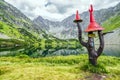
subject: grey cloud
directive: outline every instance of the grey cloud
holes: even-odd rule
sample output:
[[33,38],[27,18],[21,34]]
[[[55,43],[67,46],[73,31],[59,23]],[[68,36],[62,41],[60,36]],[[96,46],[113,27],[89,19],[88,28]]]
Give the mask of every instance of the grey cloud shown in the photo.
[[45,7],[47,7],[52,4],[51,2],[47,2],[45,5]]
[[59,11],[59,13],[63,14],[67,12],[67,9],[73,7],[73,5],[68,5],[64,6],[57,6],[57,7]]
[[[32,19],[38,16],[39,15],[43,16],[50,15],[46,18],[48,19],[49,17],[49,19],[52,18],[57,19],[57,18],[61,19],[59,18],[64,18],[69,15],[69,16],[75,13],[73,12],[77,9],[81,11],[82,12],[88,10],[88,8],[90,3],[89,1],[91,0],[37,0],[37,2],[34,0],[4,0],[10,3],[14,6],[21,10],[25,15]],[[96,9],[107,8],[113,6],[115,6],[116,3],[120,2],[120,0],[92,0],[94,5],[95,10]],[[57,17],[55,16],[51,16],[53,15],[57,15]],[[43,14],[40,12],[44,12]]]
[[46,5],[45,3],[45,7],[49,7],[51,5],[57,6],[55,7],[58,9],[58,13],[62,14],[66,13],[68,8],[72,8],[74,6],[70,4],[71,5],[62,5],[58,3],[59,4],[53,3],[49,1],[49,3],[48,1]]
[[120,2],[119,0],[100,0],[95,3],[94,4],[95,8],[98,9],[111,7],[111,5],[115,6],[116,4],[114,3],[118,2],[116,3]]
[[26,6],[28,10],[31,11],[35,9],[35,7],[30,4],[26,2],[22,2],[24,3],[20,3],[23,5],[19,5],[19,7],[21,10],[25,10],[26,8]]

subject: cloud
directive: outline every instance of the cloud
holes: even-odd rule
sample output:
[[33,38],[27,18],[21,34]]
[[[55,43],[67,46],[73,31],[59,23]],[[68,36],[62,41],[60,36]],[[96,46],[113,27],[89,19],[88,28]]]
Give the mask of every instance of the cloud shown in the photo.
[[94,5],[96,9],[106,8],[115,6],[116,4],[120,2],[120,0],[98,0],[97,2],[93,2]]
[[31,19],[33,19],[40,15],[41,16],[44,18],[51,20],[62,20],[67,17],[75,13],[77,9],[81,14],[83,11],[87,11],[89,7],[89,4],[92,3],[93,3],[95,9],[107,8],[111,6],[115,6],[118,2],[120,2],[119,0],[35,0],[37,1],[33,0],[4,0],[7,2],[18,8],[20,10],[27,16]]

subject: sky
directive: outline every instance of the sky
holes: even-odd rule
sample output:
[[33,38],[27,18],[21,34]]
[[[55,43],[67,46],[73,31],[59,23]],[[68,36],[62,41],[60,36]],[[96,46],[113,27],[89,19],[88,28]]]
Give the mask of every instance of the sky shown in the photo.
[[60,21],[71,15],[76,13],[76,10],[79,10],[79,13],[81,13],[85,11],[88,11],[90,3],[91,4],[93,4],[95,10],[100,10],[98,9],[106,8],[114,6],[119,2],[120,2],[120,0],[4,0],[7,2],[11,4],[15,7],[19,9],[22,12],[28,17],[33,20],[34,19],[38,17],[39,16],[41,16],[46,19],[54,21]]

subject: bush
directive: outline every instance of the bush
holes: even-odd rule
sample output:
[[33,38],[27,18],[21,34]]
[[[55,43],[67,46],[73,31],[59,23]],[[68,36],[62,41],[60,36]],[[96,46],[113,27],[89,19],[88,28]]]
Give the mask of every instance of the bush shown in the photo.
[[98,64],[95,66],[91,65],[93,64],[87,63],[83,65],[80,69],[86,71],[88,71],[94,73],[108,73],[108,69],[107,71],[105,67],[103,64]]
[[29,58],[29,56],[25,54],[19,54],[21,55],[17,55],[16,57],[21,58]]

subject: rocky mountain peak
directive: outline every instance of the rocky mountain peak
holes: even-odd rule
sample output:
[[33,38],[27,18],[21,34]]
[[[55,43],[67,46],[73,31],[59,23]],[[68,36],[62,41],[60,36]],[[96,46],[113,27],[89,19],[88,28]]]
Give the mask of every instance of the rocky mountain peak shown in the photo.
[[43,17],[39,16],[34,20],[44,21]]
[[[54,36],[61,38],[76,38],[77,36],[77,28],[75,23],[73,23],[73,21],[75,18],[75,14],[74,14],[70,16],[63,20],[64,21],[59,22],[55,22],[48,20],[46,20],[40,17],[40,20],[38,19],[39,17],[33,21],[36,22],[38,25],[40,22],[40,25],[43,25],[47,27],[47,31],[51,32]],[[100,24],[101,24],[105,21],[113,16],[118,14],[119,12],[120,14],[120,3],[115,6],[116,7],[111,7],[107,9],[103,9],[95,11],[94,10],[94,14],[96,21]],[[83,18],[83,22],[81,24],[83,32],[88,25],[89,23],[89,12],[87,11],[85,12],[84,12],[80,14],[81,18],[82,20]],[[55,30],[56,28],[56,32]]]

